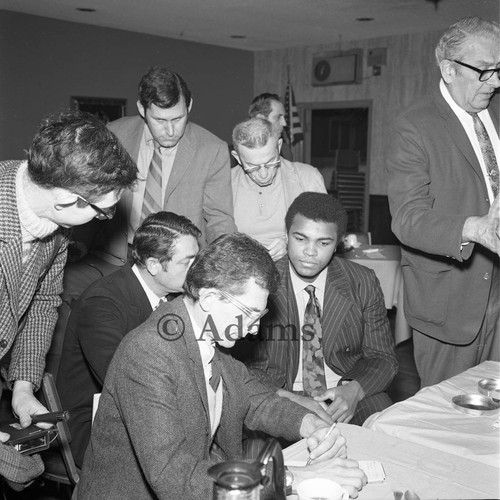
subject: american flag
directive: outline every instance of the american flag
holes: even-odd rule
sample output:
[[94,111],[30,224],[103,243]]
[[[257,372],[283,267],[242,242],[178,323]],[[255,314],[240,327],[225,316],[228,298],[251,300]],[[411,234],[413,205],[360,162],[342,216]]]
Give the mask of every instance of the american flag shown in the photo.
[[285,95],[285,110],[287,125],[286,130],[291,146],[293,146],[303,140],[303,133],[298,110],[296,106],[294,94],[290,81],[288,82]]

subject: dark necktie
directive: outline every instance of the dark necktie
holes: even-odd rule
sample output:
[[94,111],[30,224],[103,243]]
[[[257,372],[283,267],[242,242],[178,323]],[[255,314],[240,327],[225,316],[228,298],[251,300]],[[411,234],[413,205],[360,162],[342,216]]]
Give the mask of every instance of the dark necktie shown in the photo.
[[154,311],[159,308],[162,304],[168,300],[168,298],[164,296],[165,297],[160,298],[160,299],[157,305],[155,306]]
[[477,113],[470,113],[473,119],[474,127],[478,140],[492,190],[495,198],[498,194],[499,190],[499,170],[494,151],[490,138],[483,123]]
[[326,390],[326,386],[324,366],[324,357],[322,347],[322,330],[320,320],[320,309],[318,301],[315,295],[315,287],[309,284],[305,289],[309,295],[309,300],[306,306],[304,318],[303,349],[302,367],[303,387],[304,393],[312,397],[322,394]]
[[144,195],[141,217],[141,221],[145,219],[149,214],[157,212],[161,210],[162,190],[162,159],[159,146],[156,145],[154,151],[152,159],[149,168]]
[[209,382],[214,392],[216,392],[220,382],[221,376],[220,358],[220,354],[216,346],[215,348],[214,355],[211,361],[212,373]]

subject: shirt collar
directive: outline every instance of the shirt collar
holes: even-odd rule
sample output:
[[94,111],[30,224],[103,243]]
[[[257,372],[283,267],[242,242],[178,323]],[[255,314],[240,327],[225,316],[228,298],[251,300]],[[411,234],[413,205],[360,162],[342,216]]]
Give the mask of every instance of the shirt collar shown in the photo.
[[131,268],[135,275],[139,281],[148,299],[153,310],[158,306],[162,298],[157,296],[146,283],[142,276],[138,267],[135,263]]
[[[461,119],[473,120],[471,114],[466,111],[457,104],[451,95],[446,85],[445,84],[443,79],[441,78],[439,86],[441,93],[443,97],[457,117]],[[488,114],[487,108],[477,113],[478,116],[482,117],[485,113]]]
[[289,263],[289,270],[294,291],[297,293],[305,289],[309,285],[313,285],[320,294],[324,296],[326,285],[326,279],[327,275],[328,267],[325,267],[313,282],[309,282],[305,281],[298,276],[293,269],[291,263]]

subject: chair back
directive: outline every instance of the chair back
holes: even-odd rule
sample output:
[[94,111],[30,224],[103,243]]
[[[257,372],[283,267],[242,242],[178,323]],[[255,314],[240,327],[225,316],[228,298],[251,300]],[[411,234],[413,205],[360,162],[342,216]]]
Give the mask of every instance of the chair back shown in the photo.
[[[70,446],[71,437],[69,429],[66,421],[62,421],[55,424],[58,432],[57,441],[57,446],[49,449],[41,454],[45,467],[45,471],[43,475],[46,479],[56,482],[73,486],[77,484],[80,476],[80,472],[74,461]],[[42,382],[42,392],[46,407],[51,412],[62,411],[63,409],[61,405],[53,375],[49,372],[45,372]]]

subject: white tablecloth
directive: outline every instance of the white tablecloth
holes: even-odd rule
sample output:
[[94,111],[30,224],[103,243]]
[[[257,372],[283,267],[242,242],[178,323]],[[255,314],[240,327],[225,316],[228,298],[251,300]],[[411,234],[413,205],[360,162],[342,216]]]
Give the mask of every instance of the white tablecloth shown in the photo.
[[[403,492],[410,489],[416,492],[422,500],[431,498],[450,499],[500,498],[499,473],[498,468],[481,464],[464,457],[450,454],[350,424],[339,424],[339,428],[346,439],[349,458],[360,460],[375,460],[382,463],[386,473],[386,482],[379,484],[367,484],[360,493],[359,500],[381,499],[394,500],[393,491],[399,490]],[[308,454],[304,440],[303,440],[284,450],[285,463],[292,461],[306,461]]]
[[396,344],[405,341],[411,337],[411,331],[404,316],[403,303],[403,280],[400,262],[401,258],[401,251],[399,246],[393,245],[362,245],[361,247],[346,252],[343,257],[373,270],[379,280],[385,301],[386,309],[391,309],[397,307],[395,330],[395,340]]
[[493,361],[487,361],[448,380],[421,390],[414,396],[402,402],[395,404],[383,411],[373,415],[365,422],[364,426],[375,431],[440,450],[484,464],[498,468],[500,463],[500,431],[498,427],[499,411],[489,415],[475,416],[461,412],[452,406],[452,397],[462,394],[478,394],[477,382],[485,378],[500,378],[500,363]]

